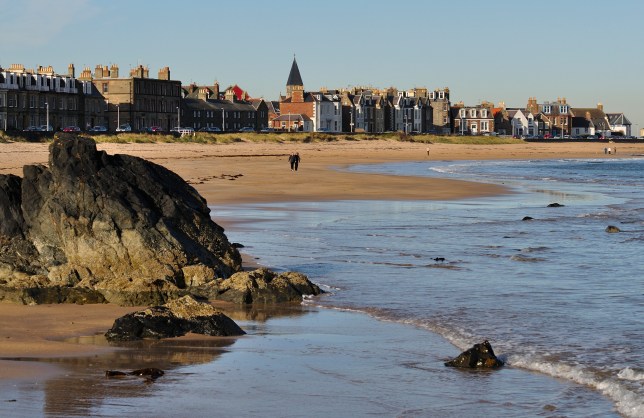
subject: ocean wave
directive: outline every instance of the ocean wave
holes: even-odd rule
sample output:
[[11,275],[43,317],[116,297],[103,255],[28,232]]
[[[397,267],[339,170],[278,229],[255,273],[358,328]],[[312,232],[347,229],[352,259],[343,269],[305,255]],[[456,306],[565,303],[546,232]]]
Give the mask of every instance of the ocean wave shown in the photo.
[[632,381],[643,381],[644,379],[644,371],[639,371],[631,369],[633,368],[628,367],[622,370],[616,375],[621,379]]
[[628,417],[640,417],[644,416],[644,401],[641,395],[630,390],[624,385],[610,377],[604,379],[580,366],[573,366],[561,363],[535,360],[534,356],[510,355],[508,358],[508,365],[535,371],[558,378],[564,378],[579,384],[593,388],[611,399],[615,404],[618,411],[622,414]]
[[535,257],[528,257],[524,255],[514,255],[509,258],[513,261],[526,262],[542,262],[547,260],[545,258]]

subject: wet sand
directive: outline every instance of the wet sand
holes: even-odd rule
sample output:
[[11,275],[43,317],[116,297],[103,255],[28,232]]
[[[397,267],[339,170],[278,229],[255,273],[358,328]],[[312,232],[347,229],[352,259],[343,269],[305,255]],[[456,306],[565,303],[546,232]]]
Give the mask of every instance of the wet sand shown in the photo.
[[[618,144],[618,155],[604,155],[604,144],[573,143],[551,144],[476,145],[420,144],[383,141],[340,141],[336,143],[238,143],[222,145],[184,144],[99,144],[99,148],[111,154],[118,153],[143,157],[173,170],[194,186],[211,205],[246,203],[356,199],[460,199],[506,193],[504,188],[494,185],[451,180],[350,173],[340,170],[353,164],[372,164],[394,161],[576,158],[617,158],[644,154],[644,144]],[[138,308],[107,305],[61,305],[27,306],[0,302],[0,358],[72,357],[98,354],[114,349],[106,346],[83,345],[62,341],[66,338],[106,332],[116,318]],[[14,174],[22,176],[22,167],[27,164],[47,164],[48,144],[4,143],[0,145],[0,174]],[[43,371],[21,363],[1,361],[0,379],[40,375]],[[287,159],[290,152],[299,152],[302,158],[299,171],[290,171]]]

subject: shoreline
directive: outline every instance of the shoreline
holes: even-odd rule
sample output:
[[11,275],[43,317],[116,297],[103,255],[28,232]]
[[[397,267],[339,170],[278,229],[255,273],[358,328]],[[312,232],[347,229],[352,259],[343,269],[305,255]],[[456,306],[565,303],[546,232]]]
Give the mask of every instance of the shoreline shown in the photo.
[[[356,164],[374,164],[399,161],[594,158],[621,158],[644,154],[644,144],[620,144],[619,154],[604,155],[602,143],[592,150],[586,143],[486,145],[420,144],[384,141],[345,142],[341,143],[237,143],[222,145],[182,144],[98,144],[98,148],[109,153],[129,154],[145,158],[169,168],[191,183],[212,207],[232,204],[327,200],[429,200],[434,199],[447,200],[499,195],[510,191],[500,186],[466,181],[356,173],[338,170]],[[97,334],[108,329],[116,318],[140,308],[108,305],[44,305],[28,306],[0,302],[0,358],[25,358],[90,356],[119,348],[75,344],[62,341],[66,338]],[[46,164],[49,144],[15,143],[0,145],[0,174],[14,174],[22,176],[22,166],[26,164]],[[47,377],[36,363],[24,368],[24,362],[0,360],[0,379],[16,379],[34,376]],[[288,154],[296,151],[300,153],[302,160],[298,173],[290,171],[287,160]],[[253,264],[249,256],[243,261],[246,267]],[[234,221],[225,223],[227,227],[234,227]],[[213,213],[214,222],[221,223]],[[431,150],[427,157],[426,147]]]

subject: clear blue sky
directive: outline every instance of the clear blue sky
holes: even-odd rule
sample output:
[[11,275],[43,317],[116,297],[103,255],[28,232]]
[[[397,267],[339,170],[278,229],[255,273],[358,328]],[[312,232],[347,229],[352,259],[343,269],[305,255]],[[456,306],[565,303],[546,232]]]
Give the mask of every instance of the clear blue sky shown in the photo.
[[254,96],[275,100],[284,87],[293,57],[296,53],[306,90],[362,85],[406,89],[421,85],[429,88],[450,87],[452,102],[504,101],[509,107],[523,107],[532,95],[540,102],[565,97],[573,107],[594,107],[600,101],[607,112],[624,112],[638,130],[644,126],[644,4],[641,0],[544,0],[540,2],[479,0],[440,1],[428,0],[327,0],[323,1],[283,0],[186,0],[182,1],[104,0],[0,0],[0,24],[3,34],[0,63],[3,68],[18,62],[29,68],[51,64],[58,73],[65,73],[69,63],[74,63],[78,72],[86,66],[118,64],[123,75],[139,63],[149,67],[154,77],[160,67],[170,66],[172,78],[186,83],[212,84],[216,78],[222,86],[237,84]]

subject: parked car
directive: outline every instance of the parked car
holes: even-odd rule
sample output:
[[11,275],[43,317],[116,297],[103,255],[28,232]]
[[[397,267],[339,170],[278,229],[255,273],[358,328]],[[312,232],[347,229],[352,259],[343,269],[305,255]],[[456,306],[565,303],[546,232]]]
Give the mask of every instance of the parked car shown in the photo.
[[87,130],[90,132],[99,133],[103,132],[107,132],[109,130],[104,126],[95,126]]
[[199,132],[208,132],[212,133],[217,132],[221,132],[221,129],[217,127],[203,127],[199,129]]
[[23,132],[37,132],[42,130],[41,127],[37,126],[30,126],[24,129],[23,128]]
[[274,128],[266,127],[268,128],[264,128],[259,131],[262,133],[270,133],[275,132],[275,129]]
[[51,125],[49,126],[45,125],[41,125],[39,128],[40,131],[47,131],[45,132],[53,131],[53,129]]
[[194,135],[195,132],[193,127],[174,127],[169,131],[172,133],[177,133],[181,135],[181,136],[188,135]]
[[240,129],[239,132],[255,132],[255,129],[251,127],[244,127]]
[[130,125],[128,124],[121,124],[116,130],[116,132],[132,132],[132,129]]
[[75,126],[68,126],[64,128],[63,129],[62,131],[67,133],[76,132],[81,132],[81,130],[79,127]]

